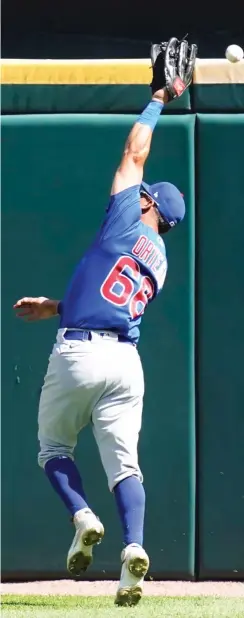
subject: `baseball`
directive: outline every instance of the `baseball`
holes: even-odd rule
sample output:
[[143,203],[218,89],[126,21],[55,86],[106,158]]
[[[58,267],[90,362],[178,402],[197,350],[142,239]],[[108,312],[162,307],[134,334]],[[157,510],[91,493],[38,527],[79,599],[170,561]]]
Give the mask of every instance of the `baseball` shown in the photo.
[[225,55],[227,59],[228,60],[233,63],[240,61],[243,57],[244,51],[243,53],[243,49],[239,46],[234,44],[229,46],[228,46],[226,50]]

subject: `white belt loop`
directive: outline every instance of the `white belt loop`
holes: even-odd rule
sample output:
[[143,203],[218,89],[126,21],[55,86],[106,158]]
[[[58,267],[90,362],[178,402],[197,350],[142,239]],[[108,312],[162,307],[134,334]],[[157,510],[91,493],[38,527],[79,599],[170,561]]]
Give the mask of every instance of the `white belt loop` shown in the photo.
[[66,332],[69,329],[65,328],[62,328],[58,329],[56,340],[57,343],[60,344],[65,342],[64,336]]

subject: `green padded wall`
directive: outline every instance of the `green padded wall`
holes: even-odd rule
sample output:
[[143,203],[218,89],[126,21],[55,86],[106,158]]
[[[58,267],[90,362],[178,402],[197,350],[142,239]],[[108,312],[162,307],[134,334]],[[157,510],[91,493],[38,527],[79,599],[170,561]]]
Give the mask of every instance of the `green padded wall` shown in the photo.
[[[104,113],[108,114],[113,113],[140,113],[143,108],[147,105],[151,92],[149,85],[115,85],[111,84],[83,85],[61,84],[63,85],[38,84],[2,84],[1,91],[1,109],[4,114],[58,113]],[[164,113],[170,114],[188,110],[190,109],[190,93],[188,89],[180,98],[174,100],[170,104],[165,106]]]
[[[60,113],[117,113],[139,113],[147,105],[150,94],[150,88],[146,85],[105,85],[101,84],[93,85],[72,85],[66,84],[58,85],[42,84],[38,85],[14,84],[2,84],[1,91],[1,109],[4,114]],[[244,83],[225,83],[223,84],[194,84],[179,98],[164,107],[164,115],[182,113],[191,111],[208,113],[217,112],[244,112]]]
[[243,233],[244,229],[244,114],[234,115],[199,115],[197,121],[197,155],[196,168],[198,191],[196,256],[197,260],[197,371],[198,417],[199,523],[199,570],[201,579],[210,577],[238,579],[244,575],[244,490],[243,477],[244,443],[244,381],[243,377],[244,319]]
[[[146,178],[151,182],[164,178],[176,183],[185,196],[187,207],[187,215],[183,224],[171,235],[165,238],[169,261],[169,271],[163,292],[145,316],[141,331],[142,335],[140,348],[146,377],[145,414],[141,443],[142,461],[148,497],[145,543],[152,555],[152,567],[170,577],[194,575],[195,474],[194,382],[194,342],[193,338],[194,320],[194,143],[193,139],[195,119],[192,115],[176,117],[162,118],[153,138],[152,149],[146,169]],[[157,528],[159,533],[158,537],[152,532]]]
[[[237,113],[244,112],[244,83],[235,83],[231,82],[218,84],[212,83],[210,84],[202,83],[193,84],[190,89],[191,95],[191,109],[196,112],[213,113]],[[6,94],[3,98],[7,101]]]
[[[4,577],[31,577],[65,575],[66,554],[73,532],[68,516],[36,463],[38,446],[36,436],[38,398],[57,326],[56,318],[49,323],[23,324],[14,317],[12,306],[15,300],[22,295],[47,295],[61,297],[68,278],[81,254],[87,247],[103,217],[113,174],[119,162],[125,139],[135,116],[66,115],[50,116],[35,116],[2,117],[2,208],[3,290],[2,311],[4,327],[2,337],[4,356],[2,371],[3,414],[2,419],[2,464],[5,472],[2,479],[2,571]],[[147,180],[168,179],[179,185],[187,200],[187,215],[185,221],[166,242],[169,256],[169,272],[164,291],[145,316],[140,349],[146,374],[146,392],[143,428],[140,445],[141,465],[144,472],[148,498],[146,518],[145,545],[151,556],[151,572],[159,576],[191,578],[194,573],[194,541],[195,485],[193,324],[194,320],[194,163],[193,140],[195,117],[185,116],[161,118],[153,142],[152,152],[147,168]],[[121,537],[112,495],[107,491],[107,485],[90,431],[82,433],[76,457],[82,471],[92,506],[104,522],[107,533],[103,544],[98,548],[91,576],[111,577],[119,572],[119,553],[121,549]]]

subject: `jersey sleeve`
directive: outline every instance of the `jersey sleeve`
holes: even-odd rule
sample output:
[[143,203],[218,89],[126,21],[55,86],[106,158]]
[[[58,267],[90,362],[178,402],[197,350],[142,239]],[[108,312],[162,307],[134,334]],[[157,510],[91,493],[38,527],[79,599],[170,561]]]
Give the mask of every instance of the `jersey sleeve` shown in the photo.
[[123,234],[133,226],[139,223],[141,218],[140,197],[140,185],[134,185],[114,195],[111,195],[107,210],[107,213],[101,228],[100,237],[101,240],[105,240],[111,236],[115,236]]

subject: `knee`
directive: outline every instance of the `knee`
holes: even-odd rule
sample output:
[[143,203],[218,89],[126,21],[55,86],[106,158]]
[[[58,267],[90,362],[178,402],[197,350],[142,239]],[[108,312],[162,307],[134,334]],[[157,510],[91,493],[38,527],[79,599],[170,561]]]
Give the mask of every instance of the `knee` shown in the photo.
[[116,474],[108,475],[108,483],[110,491],[113,492],[116,485],[127,478],[132,477],[136,478],[142,485],[143,481],[143,476],[139,466],[137,468],[124,470],[120,471]]
[[74,459],[73,452],[74,449],[70,447],[66,446],[58,445],[50,445],[44,444],[46,445],[41,445],[41,447],[40,451],[38,455],[38,463],[40,467],[44,469],[46,464],[49,460],[54,458],[57,457],[68,457],[73,460]]

